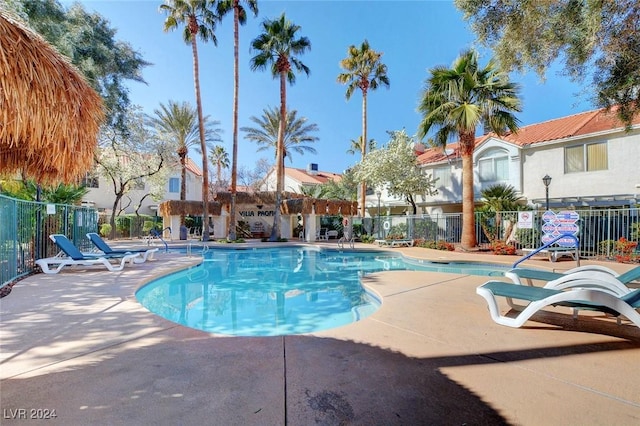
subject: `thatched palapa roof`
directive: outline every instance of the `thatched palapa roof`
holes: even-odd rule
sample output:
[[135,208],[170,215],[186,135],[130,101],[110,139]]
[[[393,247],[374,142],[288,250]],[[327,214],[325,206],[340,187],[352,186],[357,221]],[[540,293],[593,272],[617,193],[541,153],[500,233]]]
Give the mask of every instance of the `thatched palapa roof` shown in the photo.
[[[191,201],[169,200],[170,201],[165,201],[159,204],[159,208],[158,210],[161,216],[177,216],[181,215],[202,216],[203,202],[199,201]],[[209,214],[215,216],[221,215],[222,210],[220,202],[214,202],[210,201],[208,206]]]
[[[276,200],[275,192],[255,192],[251,193],[245,192],[236,192],[236,204],[274,204]],[[216,192],[215,200],[223,204],[231,204],[231,192]],[[300,194],[288,192],[284,192],[282,198],[284,199],[303,198],[304,196]]]
[[[335,215],[352,216],[357,215],[358,202],[353,201],[317,199],[294,193],[284,193],[282,202],[280,207],[282,214],[290,215],[295,214],[310,214],[314,212],[319,215]],[[202,216],[202,201],[186,201],[172,200],[163,202],[159,206],[159,212],[161,216],[181,215]],[[251,193],[237,192],[235,202],[239,205],[275,205],[275,192],[265,192]],[[209,202],[209,214],[216,216],[221,214],[223,205],[229,206],[232,195],[228,192],[218,192],[214,202]]]
[[10,175],[21,172],[41,183],[74,182],[92,168],[99,128],[104,118],[103,103],[101,98],[84,79],[75,67],[40,36],[0,8],[0,174]]

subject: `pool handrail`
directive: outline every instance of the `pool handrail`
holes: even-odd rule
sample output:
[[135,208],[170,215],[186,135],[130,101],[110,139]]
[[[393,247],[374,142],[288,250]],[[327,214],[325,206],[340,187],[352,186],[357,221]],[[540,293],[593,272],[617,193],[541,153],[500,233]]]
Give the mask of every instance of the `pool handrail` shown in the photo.
[[530,258],[555,243],[559,240],[563,238],[572,238],[575,242],[575,255],[577,266],[580,266],[579,245],[579,241],[577,237],[573,234],[569,233],[565,233],[558,236],[546,243],[541,246],[517,261],[513,264],[512,268],[516,268],[519,264]]
[[168,252],[168,245],[166,241],[162,238],[162,233],[166,230],[168,230],[171,235],[171,227],[166,227],[160,232],[154,229],[151,229],[149,233],[149,237],[146,244],[150,245],[152,237],[153,238],[158,238],[164,244],[165,248],[165,253]]

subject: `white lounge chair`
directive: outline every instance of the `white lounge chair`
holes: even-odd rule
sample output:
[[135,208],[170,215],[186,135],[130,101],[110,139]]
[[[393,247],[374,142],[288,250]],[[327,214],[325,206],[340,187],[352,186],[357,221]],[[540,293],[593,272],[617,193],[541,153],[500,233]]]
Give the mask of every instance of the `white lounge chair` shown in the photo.
[[144,263],[148,259],[153,259],[154,254],[159,250],[158,248],[144,249],[113,249],[96,233],[87,233],[86,235],[91,241],[97,249],[104,253],[108,255],[120,254],[124,254],[139,253],[140,256],[133,258],[134,263]]
[[403,246],[408,247],[412,247],[414,243],[413,239],[379,239],[374,242],[380,246],[400,247]]
[[571,269],[565,272],[555,272],[526,268],[514,268],[504,273],[505,277],[510,278],[515,284],[526,285],[524,284],[533,285],[533,280],[549,282],[573,276],[578,273],[593,273],[599,279],[604,280],[615,281],[627,285],[632,282],[640,279],[640,265],[622,274],[620,274],[613,270],[607,267],[598,265],[586,265]]
[[[574,309],[574,317],[577,317],[577,311],[581,309],[596,310],[616,316],[623,315],[640,328],[640,313],[636,310],[640,308],[640,288],[621,296],[617,296],[594,285],[591,279],[576,280],[575,287],[566,290],[529,286],[525,286],[499,281],[490,281],[477,288],[476,292],[487,301],[491,316],[495,323],[511,327],[520,327],[536,313],[547,306],[567,306]],[[528,305],[515,317],[508,317],[501,314],[496,297],[529,301]]]
[[[65,236],[61,234],[52,234],[50,237],[62,251],[58,256],[46,258],[36,260],[36,264],[41,268],[44,273],[51,274],[55,274],[59,272],[66,266],[88,266],[101,265],[105,267],[110,271],[122,271],[127,262],[132,262],[135,258],[140,256],[140,253],[117,254],[112,255],[100,254],[87,254],[83,253]],[[114,264],[110,262],[115,259],[121,262]]]

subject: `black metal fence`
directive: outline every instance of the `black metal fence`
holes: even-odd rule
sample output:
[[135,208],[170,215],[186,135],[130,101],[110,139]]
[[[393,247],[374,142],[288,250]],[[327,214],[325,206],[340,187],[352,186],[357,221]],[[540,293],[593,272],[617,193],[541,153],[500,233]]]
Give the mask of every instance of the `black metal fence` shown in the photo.
[[16,199],[0,195],[0,288],[34,271],[35,265],[35,260],[56,255],[58,251],[54,243],[49,239],[49,235],[58,233],[66,235],[80,248],[87,252],[92,246],[86,236],[87,232],[96,232],[98,216],[95,209],[77,206],[28,201]]
[[[579,240],[581,257],[611,257],[614,245],[612,242],[617,241],[621,238],[636,242],[640,241],[640,210],[633,208],[628,209],[580,210],[575,210],[579,218],[576,223],[578,229],[577,236]],[[437,241],[442,240],[455,244],[461,242],[462,222],[462,214],[425,215],[381,216],[365,220],[363,225],[368,234],[383,238],[394,235],[400,235],[406,238],[421,239]],[[543,212],[531,210],[532,228],[519,228],[517,224],[518,212],[501,212],[489,215],[477,211],[475,218],[475,232],[478,245],[482,248],[488,248],[490,243],[487,232],[503,241],[514,243],[517,248],[530,249],[540,247],[542,243]]]
[[[34,271],[35,260],[55,255],[58,248],[48,239],[49,234],[60,233],[66,235],[83,251],[88,251],[93,247],[86,237],[86,232],[98,232],[101,225],[109,221],[108,216],[99,216],[95,209],[84,207],[19,200],[0,195],[0,288]],[[640,215],[638,209],[575,210],[579,217],[577,224],[581,255],[587,257],[612,257],[613,242],[623,238],[636,242],[640,240]],[[383,216],[363,219],[361,226],[364,233],[380,238],[396,235],[408,238],[438,241],[443,240],[454,244],[461,242],[462,214],[419,215]],[[479,247],[489,248],[488,233],[506,242],[512,242],[519,248],[536,248],[541,245],[543,212],[531,211],[533,227],[519,229],[517,225],[518,212],[503,212],[489,215],[477,212],[475,232]],[[161,217],[145,216],[119,216],[116,220],[116,237],[121,238],[141,238],[149,234],[150,229],[162,229]]]

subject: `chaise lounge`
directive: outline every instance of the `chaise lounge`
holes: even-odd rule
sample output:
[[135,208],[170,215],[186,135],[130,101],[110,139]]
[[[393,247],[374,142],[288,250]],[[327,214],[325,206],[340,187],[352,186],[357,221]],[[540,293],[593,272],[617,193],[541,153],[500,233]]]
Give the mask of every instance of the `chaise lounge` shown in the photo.
[[403,246],[408,247],[412,247],[414,243],[413,239],[379,239],[374,242],[380,246],[399,247]]
[[[487,301],[491,317],[498,324],[516,328],[520,327],[537,312],[548,306],[567,306],[574,309],[574,318],[578,317],[576,312],[581,309],[594,310],[607,313],[617,317],[621,315],[627,318],[636,326],[640,327],[640,288],[621,296],[614,295],[610,292],[598,287],[598,283],[594,283],[592,279],[578,279],[573,282],[573,287],[566,290],[521,285],[498,281],[489,281],[476,289],[477,294],[481,296]],[[530,302],[514,317],[508,317],[500,313],[497,297],[522,300]]]
[[555,272],[525,268],[514,268],[504,273],[505,277],[511,279],[515,284],[524,285],[533,285],[532,280],[538,280],[548,282],[569,278],[581,273],[589,273],[593,274],[600,280],[604,280],[621,283],[623,285],[627,285],[636,280],[640,280],[640,265],[622,274],[619,274],[608,267],[596,265],[588,265],[571,269],[565,272]]
[[139,253],[140,256],[133,258],[134,263],[144,263],[148,259],[153,259],[154,254],[159,250],[158,248],[146,249],[114,249],[109,246],[97,233],[87,233],[86,235],[94,245],[97,249],[108,255],[123,254]]
[[[65,235],[59,234],[53,234],[49,237],[58,247],[62,251],[57,256],[46,258],[36,260],[36,264],[41,268],[44,273],[51,274],[55,274],[59,272],[66,266],[88,266],[101,265],[105,267],[110,271],[122,271],[127,262],[132,262],[136,257],[140,257],[140,253],[114,254],[110,255],[104,254],[86,254],[81,252]],[[110,262],[113,260],[120,260],[119,264],[114,264]]]

